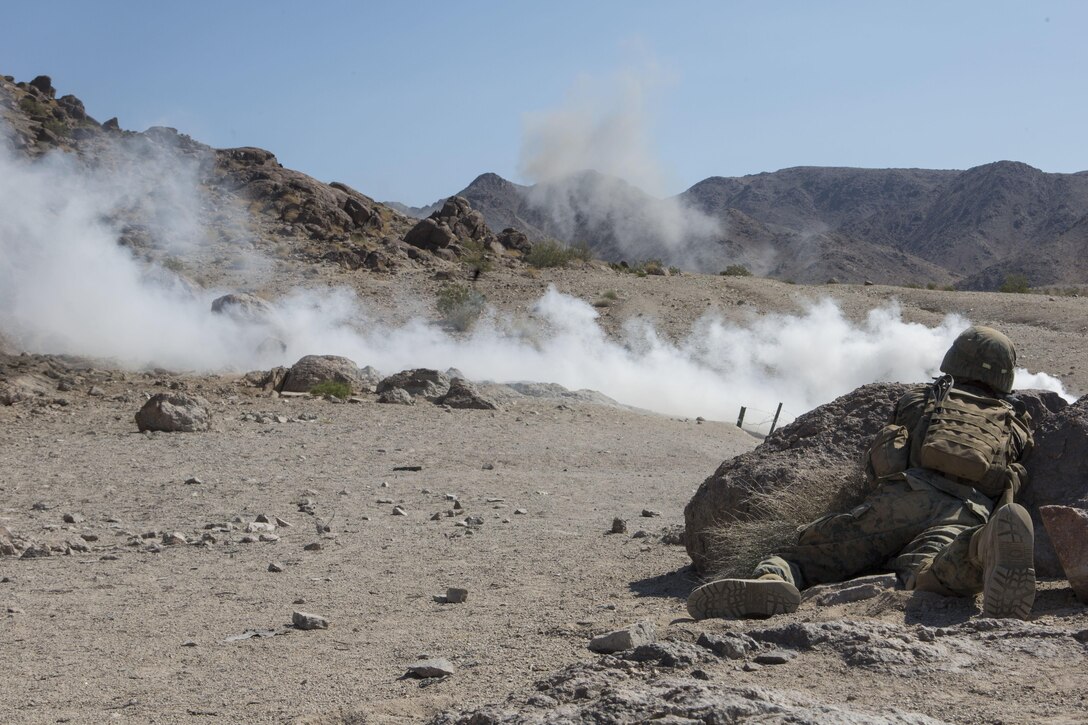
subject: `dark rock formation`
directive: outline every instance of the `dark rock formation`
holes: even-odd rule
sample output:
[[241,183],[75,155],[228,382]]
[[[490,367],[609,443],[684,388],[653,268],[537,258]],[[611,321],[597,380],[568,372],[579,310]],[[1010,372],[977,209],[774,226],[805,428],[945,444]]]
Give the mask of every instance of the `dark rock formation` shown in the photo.
[[429,369],[414,369],[401,372],[381,380],[377,386],[377,392],[381,394],[394,388],[400,388],[405,390],[414,397],[422,397],[432,400],[436,400],[444,396],[450,389],[450,378],[441,372]]
[[420,222],[404,236],[404,243],[430,251],[447,248],[455,244],[477,243],[488,249],[496,239],[486,223],[482,214],[474,210],[466,199],[458,195],[447,200],[441,209]]
[[498,406],[495,402],[481,394],[471,382],[459,377],[452,379],[447,393],[434,402],[447,405],[453,408],[468,409],[497,410]]

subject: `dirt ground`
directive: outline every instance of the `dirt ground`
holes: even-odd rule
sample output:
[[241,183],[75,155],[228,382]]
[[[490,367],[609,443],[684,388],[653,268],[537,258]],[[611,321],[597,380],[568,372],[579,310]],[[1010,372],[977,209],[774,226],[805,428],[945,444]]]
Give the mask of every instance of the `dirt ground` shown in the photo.
[[[759,440],[728,423],[675,418],[570,398],[506,397],[498,411],[448,410],[431,404],[381,405],[371,395],[354,404],[271,397],[233,377],[98,370],[81,372],[65,404],[0,406],[0,522],[17,536],[71,550],[38,559],[0,558],[0,659],[7,675],[0,691],[0,723],[289,722],[319,717],[381,723],[421,722],[441,711],[492,703],[564,666],[597,658],[585,647],[591,636],[641,620],[656,622],[660,632],[709,631],[728,625],[685,621],[684,599],[696,582],[683,548],[661,537],[682,525],[682,510],[695,488],[721,461],[755,447]],[[533,272],[498,270],[480,278],[490,302],[507,310],[527,305],[550,284],[591,301],[615,289],[620,299],[601,313],[611,331],[640,313],[678,337],[710,306],[728,316],[799,310],[804,301],[831,294],[854,319],[894,297],[903,304],[905,319],[934,325],[949,311],[1001,327],[1019,344],[1022,365],[1059,376],[1074,393],[1087,390],[1088,309],[1083,298],[945,292],[887,287],[798,286],[757,279],[695,276],[645,277],[597,269]],[[873,706],[893,697],[909,709],[956,722],[1088,722],[1086,661],[1057,662],[1044,649],[984,662],[982,674],[935,675],[920,680],[825,662],[748,671],[725,665],[711,677],[809,692],[820,700]],[[199,393],[212,402],[216,431],[190,434],[139,434],[132,419],[144,396],[170,386]],[[423,269],[389,278],[348,279],[392,323],[432,295],[440,282]],[[890,592],[880,600],[828,610],[802,606],[797,621],[849,618],[909,626],[920,617],[905,593]],[[1036,613],[1039,625],[1088,629],[1088,616],[1063,582],[1045,582]],[[298,609],[328,618],[329,629],[232,639],[240,634],[281,629]],[[457,670],[447,679],[402,679],[409,666],[424,657],[446,658]],[[930,606],[923,622],[936,626],[977,614],[973,604],[961,600],[942,612]],[[469,590],[465,604],[436,602],[449,586]],[[245,530],[261,514],[291,525]],[[243,420],[246,413],[285,417],[284,423]],[[627,520],[627,534],[609,534],[614,516]],[[913,695],[920,685],[931,692],[922,703]],[[164,542],[175,531],[189,543]]]

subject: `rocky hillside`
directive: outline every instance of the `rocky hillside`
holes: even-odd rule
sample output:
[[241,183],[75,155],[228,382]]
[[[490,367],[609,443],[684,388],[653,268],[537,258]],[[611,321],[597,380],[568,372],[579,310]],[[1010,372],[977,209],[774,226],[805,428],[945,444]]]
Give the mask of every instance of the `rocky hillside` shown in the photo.
[[[730,264],[741,264],[757,274],[801,282],[845,281],[954,286],[964,289],[997,289],[1009,275],[1023,275],[1032,287],[1088,285],[1088,269],[1081,260],[1088,258],[1088,172],[1052,175],[1018,162],[1003,161],[966,170],[882,169],[800,167],[742,177],[711,177],[665,202],[617,180],[589,172],[564,181],[528,187],[516,185],[493,174],[483,174],[460,192],[495,227],[517,226],[533,239],[555,237],[570,242],[587,242],[601,257],[614,261],[652,257],[713,273]],[[704,228],[707,218],[715,224],[709,232]],[[681,238],[668,240],[670,228]]]
[[251,147],[214,149],[168,127],[154,127],[141,132],[125,131],[115,117],[101,123],[87,114],[83,103],[73,95],[58,96],[50,78],[44,75],[24,83],[6,75],[0,78],[0,139],[16,157],[37,159],[52,151],[63,151],[84,170],[114,171],[125,177],[144,176],[141,192],[108,213],[117,230],[119,242],[150,261],[165,263],[177,272],[181,265],[166,256],[161,219],[164,190],[181,179],[192,180],[201,199],[184,210],[185,216],[193,216],[206,238],[198,245],[209,250],[208,259],[192,260],[191,268],[201,267],[206,278],[225,266],[243,264],[235,258],[243,250],[258,249],[265,258],[334,264],[352,270],[391,272],[405,265],[426,265],[454,261],[465,250],[462,245],[484,243],[487,252],[501,255],[505,249],[491,232],[466,204],[453,205],[439,221],[447,232],[436,241],[425,234],[409,235],[418,222],[340,182],[326,183],[281,165],[271,151]]

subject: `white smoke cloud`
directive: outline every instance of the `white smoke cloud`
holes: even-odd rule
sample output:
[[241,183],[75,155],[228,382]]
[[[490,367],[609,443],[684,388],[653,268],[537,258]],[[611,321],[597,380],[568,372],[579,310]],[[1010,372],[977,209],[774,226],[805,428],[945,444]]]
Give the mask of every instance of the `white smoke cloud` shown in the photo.
[[[861,384],[878,380],[918,382],[933,376],[945,349],[969,321],[951,315],[935,328],[904,322],[895,306],[873,310],[864,322],[852,323],[832,301],[818,302],[799,315],[764,315],[733,325],[709,315],[698,321],[684,341],[670,342],[645,323],[629,322],[620,340],[610,337],[597,322],[597,312],[588,303],[550,289],[537,301],[529,318],[505,317],[493,311],[467,336],[453,336],[421,319],[393,328],[368,315],[351,290],[298,290],[276,301],[268,314],[254,318],[211,313],[211,300],[227,290],[206,290],[183,283],[178,277],[118,244],[117,210],[136,201],[153,205],[152,221],[175,231],[172,238],[156,228],[152,238],[169,240],[172,249],[199,249],[205,232],[183,220],[196,220],[203,205],[193,165],[154,165],[138,170],[125,165],[91,170],[60,154],[34,163],[0,152],[0,335],[24,351],[99,356],[129,368],[161,367],[199,371],[247,370],[291,363],[306,354],[340,354],[388,374],[412,367],[459,368],[474,380],[556,382],[573,389],[593,388],[623,403],[668,414],[734,420],[741,405],[749,407],[749,424],[765,422],[781,401],[784,422]],[[1021,371],[1016,384],[1061,390],[1059,381],[1046,375],[1027,376]],[[150,192],[138,178],[157,181]]]
[[529,190],[529,203],[555,224],[548,231],[570,242],[585,242],[611,256],[637,261],[651,257],[689,269],[717,271],[724,266],[724,254],[715,241],[721,237],[719,221],[681,203],[677,198],[656,198],[665,192],[665,176],[655,158],[650,141],[647,106],[661,84],[661,74],[651,65],[629,70],[601,79],[583,75],[576,83],[563,107],[525,115],[519,172],[536,185]]

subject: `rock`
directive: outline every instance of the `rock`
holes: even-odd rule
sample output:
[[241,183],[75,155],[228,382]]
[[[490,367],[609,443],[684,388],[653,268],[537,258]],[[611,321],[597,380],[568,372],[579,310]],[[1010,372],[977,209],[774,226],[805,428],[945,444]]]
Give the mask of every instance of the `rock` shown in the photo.
[[[754,450],[723,462],[711,477],[705,480],[685,508],[685,546],[698,571],[706,571],[713,530],[721,521],[748,520],[759,514],[751,505],[752,493],[766,494],[788,488],[806,490],[826,501],[828,511],[847,511],[869,490],[859,461],[875,435],[893,416],[895,404],[912,386],[896,383],[876,383],[863,386],[807,413],[771,434]],[[1044,391],[1017,391],[1036,423],[1048,418],[1065,403],[1056,394]]]
[[299,611],[292,612],[292,623],[296,629],[307,630],[326,629],[330,626],[327,619],[318,615]]
[[831,606],[859,601],[877,596],[883,592],[895,589],[898,584],[896,574],[885,574],[857,578],[838,583],[814,586],[802,592],[802,601],[813,601],[820,606]]
[[407,516],[406,510],[400,506],[395,506],[392,510],[392,515],[397,516]]
[[450,383],[447,393],[435,401],[436,403],[450,406],[452,408],[467,409],[497,410],[498,406],[494,401],[482,395],[472,383],[462,378],[454,378]]
[[378,403],[390,404],[413,405],[415,401],[407,390],[400,388],[391,388],[381,393],[378,398]]
[[464,197],[454,196],[446,200],[441,209],[415,225],[404,237],[404,244],[433,252],[449,249],[453,245],[461,247],[471,243],[477,244],[486,249],[498,240],[488,227],[481,213],[472,209],[470,204]]
[[646,518],[657,517],[661,515],[658,511],[646,509],[642,509],[641,516]]
[[50,557],[52,554],[51,548],[43,544],[31,544],[23,549],[20,558],[25,559]]
[[29,84],[31,87],[36,89],[49,98],[55,98],[55,90],[51,83],[51,77],[46,75],[39,75],[32,80]]
[[84,521],[84,517],[77,513],[65,513],[62,518],[65,523],[73,524],[80,523]]
[[1077,597],[1081,602],[1088,603],[1088,524],[1088,511],[1066,506],[1049,505],[1040,507],[1039,512],[1043,521],[1051,543],[1063,568],[1064,573]]
[[321,542],[313,542],[305,545],[303,548],[306,551],[319,551],[323,548]]
[[421,679],[425,679],[450,676],[456,672],[455,668],[447,659],[435,658],[421,661],[416,663],[409,667],[405,675],[407,677],[413,677]]
[[440,371],[421,368],[403,371],[382,380],[377,384],[377,393],[381,394],[394,388],[402,388],[414,397],[422,397],[432,400],[436,400],[446,395],[450,388],[450,378]]
[[758,645],[752,638],[740,633],[734,633],[716,634],[704,632],[699,637],[696,644],[713,652],[720,657],[736,660],[743,659],[751,652],[758,649]]
[[162,543],[168,545],[183,545],[188,543],[187,538],[179,532],[162,533]]
[[528,511],[526,509],[522,508],[516,508],[513,513],[516,515],[527,515]]
[[267,566],[267,571],[274,573],[280,573],[284,571],[285,567],[281,562],[272,562]]
[[498,243],[505,248],[513,250],[523,254],[528,254],[532,249],[532,245],[525,233],[509,226],[501,231],[497,238]]
[[208,431],[211,426],[210,404],[204,398],[179,392],[154,394],[136,414],[135,421],[140,431],[187,432]]
[[292,524],[281,518],[277,516],[278,517],[274,517],[274,522],[278,527],[289,528],[293,526]]
[[203,480],[197,477],[188,477],[184,482],[184,484],[189,485],[201,485],[204,483]]
[[17,552],[15,545],[14,537],[11,531],[6,527],[0,525],[0,556],[15,556]]
[[627,532],[627,522],[619,517],[615,517],[612,522],[611,528],[609,533],[614,534],[622,534]]
[[272,305],[266,300],[254,294],[245,292],[227,294],[217,298],[211,303],[211,311],[216,314],[227,316],[244,323],[262,322],[268,319],[273,310]]
[[281,388],[285,392],[308,392],[315,386],[322,382],[329,381],[347,384],[353,391],[369,389],[376,382],[370,374],[362,370],[352,361],[345,357],[330,355],[307,355],[292,365]]
[[1036,528],[1035,565],[1037,576],[1063,576],[1063,564],[1051,541],[1051,535],[1040,516],[1041,506],[1063,506],[1088,509],[1088,396],[1083,396],[1073,404],[1043,419],[1035,433],[1035,448],[1024,463],[1031,479],[1022,493],[1021,501],[1032,513]]
[[600,653],[609,654],[631,649],[654,642],[656,637],[653,624],[649,622],[638,622],[625,628],[601,635],[592,639],[588,646],[590,650]]
[[767,652],[761,653],[754,658],[754,663],[762,665],[774,665],[785,664],[796,657],[797,653],[792,651],[777,649]]
[[441,520],[443,516],[441,512],[435,512],[430,518],[431,521],[437,521]]
[[468,590],[463,588],[449,587],[444,598],[447,603],[463,603],[467,601],[468,595]]

